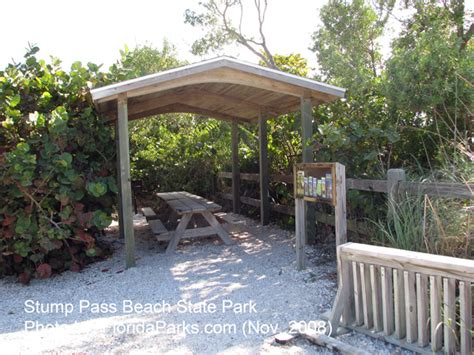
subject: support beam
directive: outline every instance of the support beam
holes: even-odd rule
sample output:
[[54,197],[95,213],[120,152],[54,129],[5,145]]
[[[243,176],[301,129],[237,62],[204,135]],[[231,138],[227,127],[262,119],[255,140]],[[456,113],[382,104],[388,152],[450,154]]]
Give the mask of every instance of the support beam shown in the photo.
[[270,211],[269,198],[269,193],[268,186],[269,182],[268,159],[267,132],[267,118],[260,113],[259,120],[259,153],[260,161],[259,159],[260,177],[260,211],[261,221],[262,225],[267,225],[269,222]]
[[[313,133],[312,114],[312,102],[311,98],[301,98],[301,111],[302,133],[302,146],[303,150],[302,159],[302,163],[309,163],[313,162],[313,156],[312,137]],[[314,222],[315,218],[315,208],[314,203],[309,202],[305,202],[306,218],[306,243],[313,243],[315,240],[315,226]]]
[[120,200],[119,222],[123,231],[125,240],[126,268],[129,268],[135,266],[135,243],[133,225],[133,214],[131,188],[130,169],[129,143],[128,126],[128,115],[127,98],[125,94],[118,96],[117,102],[118,120],[117,124],[118,130],[119,163],[120,169],[119,181]]
[[232,149],[232,184],[233,206],[233,212],[239,214],[241,206],[240,199],[240,174],[238,156],[239,135],[238,134],[238,124],[237,120],[232,120],[232,130],[231,135],[232,145],[231,143]]
[[[121,186],[120,159],[119,134],[118,119],[115,123],[115,136],[116,154],[116,158],[117,180],[117,184],[119,187]],[[122,209],[121,192],[119,188],[118,195],[118,211],[119,219],[122,218],[123,213]],[[121,240],[125,240],[125,235],[123,225],[123,224],[120,220],[119,227],[119,236]]]

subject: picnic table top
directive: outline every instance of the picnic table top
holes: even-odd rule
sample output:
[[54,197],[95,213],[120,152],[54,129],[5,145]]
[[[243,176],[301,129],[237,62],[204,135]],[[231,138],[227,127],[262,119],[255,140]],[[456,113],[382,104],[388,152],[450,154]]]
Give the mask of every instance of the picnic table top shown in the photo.
[[219,205],[202,197],[195,195],[185,191],[180,191],[178,192],[165,192],[156,194],[159,198],[166,202],[176,213],[180,214],[191,213],[195,213],[207,211],[214,212],[220,211],[223,208]]

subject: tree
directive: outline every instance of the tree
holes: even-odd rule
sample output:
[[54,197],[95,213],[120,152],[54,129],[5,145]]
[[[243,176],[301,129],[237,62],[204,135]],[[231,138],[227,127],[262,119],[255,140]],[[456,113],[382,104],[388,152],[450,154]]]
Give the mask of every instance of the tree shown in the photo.
[[[245,47],[254,54],[269,67],[275,69],[279,69],[268,46],[265,34],[263,30],[268,4],[268,0],[253,0],[253,9],[256,15],[258,31],[258,38],[246,33],[243,28],[244,10],[248,8],[243,0],[208,0],[208,2],[199,4],[204,8],[204,12],[200,13],[187,9],[185,13],[185,22],[195,27],[201,27],[207,31],[203,37],[195,42],[192,47],[193,54],[201,55],[205,54],[212,50],[214,51],[232,43],[237,43]],[[234,24],[232,18],[238,18],[238,24]]]
[[415,11],[412,17],[406,21],[402,34],[393,44],[393,54],[387,64],[387,83],[385,92],[393,108],[393,116],[408,117],[408,122],[405,118],[404,125],[415,127],[425,132],[425,140],[429,151],[437,152],[440,146],[445,146],[451,141],[455,147],[460,142],[472,151],[472,106],[474,95],[472,88],[474,81],[473,62],[474,46],[472,45],[473,25],[468,23],[463,0],[439,2],[435,1],[415,2],[408,1],[406,6],[411,6]]
[[395,124],[387,119],[386,102],[382,92],[382,80],[383,66],[379,43],[387,21],[387,10],[394,5],[392,1],[381,5],[379,12],[362,0],[347,1],[341,0],[330,0],[321,10],[322,25],[313,35],[314,44],[312,49],[316,54],[321,74],[318,78],[347,89],[346,98],[317,109],[320,121],[316,137],[318,143],[316,156],[320,159],[344,162],[348,167],[348,171],[354,176],[365,174],[376,175],[382,173],[390,167],[393,145],[398,139]]

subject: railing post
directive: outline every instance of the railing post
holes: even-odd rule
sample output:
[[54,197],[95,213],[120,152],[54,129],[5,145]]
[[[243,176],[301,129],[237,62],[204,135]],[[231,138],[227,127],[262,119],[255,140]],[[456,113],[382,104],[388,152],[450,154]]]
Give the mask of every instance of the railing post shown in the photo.
[[396,214],[394,209],[400,201],[399,184],[400,181],[405,181],[406,179],[405,171],[402,169],[389,169],[387,173],[387,181],[388,211],[387,216],[389,221]]

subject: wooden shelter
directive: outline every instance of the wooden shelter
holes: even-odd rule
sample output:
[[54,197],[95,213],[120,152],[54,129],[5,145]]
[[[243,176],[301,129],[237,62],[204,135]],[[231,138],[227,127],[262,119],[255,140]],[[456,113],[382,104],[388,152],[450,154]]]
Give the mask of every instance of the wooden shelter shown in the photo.
[[120,201],[119,221],[126,245],[126,261],[127,267],[135,266],[130,175],[128,121],[158,114],[177,112],[192,113],[230,122],[232,125],[233,209],[237,214],[240,210],[238,150],[238,123],[259,123],[259,133],[261,222],[266,225],[269,220],[267,137],[267,118],[301,110],[302,122],[303,162],[312,162],[312,147],[306,143],[312,138],[312,106],[344,97],[345,89],[227,57],[219,57],[213,59],[91,90],[93,100],[99,112],[117,121]]

